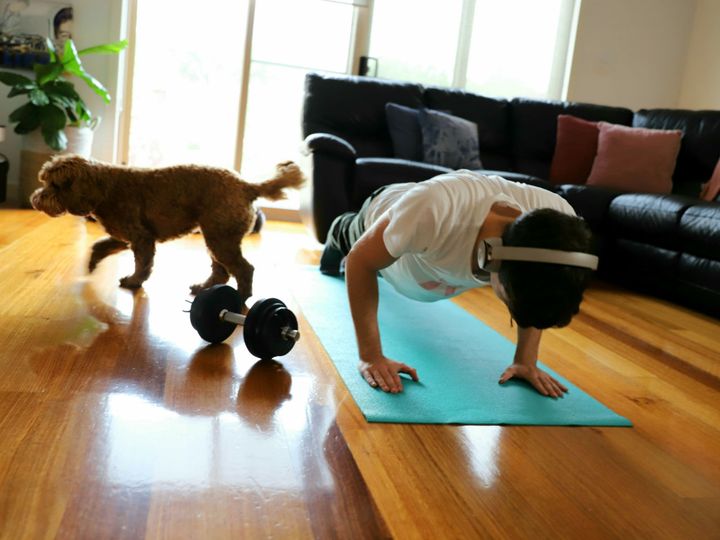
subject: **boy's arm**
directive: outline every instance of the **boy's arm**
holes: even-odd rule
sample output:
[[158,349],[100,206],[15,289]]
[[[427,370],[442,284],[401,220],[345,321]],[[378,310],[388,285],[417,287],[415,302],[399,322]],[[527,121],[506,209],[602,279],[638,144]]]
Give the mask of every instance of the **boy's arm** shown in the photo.
[[390,360],[383,355],[377,318],[378,298],[377,272],[393,263],[396,259],[387,251],[383,239],[383,234],[390,220],[386,218],[378,222],[365,232],[357,241],[346,258],[345,271],[350,307],[356,334],[360,358],[360,371],[367,382],[373,386],[380,386],[384,391],[397,392],[403,390],[398,372],[408,373],[416,381],[417,375],[414,369],[406,365]]
[[562,397],[567,388],[541,369],[536,366],[542,331],[536,328],[530,327],[525,328],[518,326],[517,335],[518,336],[516,349],[512,365],[505,370],[501,376],[499,382],[501,384],[514,377],[524,379],[528,382],[541,394],[552,397]]
[[517,328],[517,344],[513,362],[516,364],[521,364],[533,367],[536,366],[540,342],[542,335],[542,330],[531,327],[524,328],[519,326]]

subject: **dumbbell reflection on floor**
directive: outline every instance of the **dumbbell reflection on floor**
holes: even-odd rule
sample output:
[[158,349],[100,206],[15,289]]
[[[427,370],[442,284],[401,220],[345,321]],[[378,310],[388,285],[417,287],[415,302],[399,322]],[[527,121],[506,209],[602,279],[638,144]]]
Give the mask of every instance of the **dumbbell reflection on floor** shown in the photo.
[[281,300],[274,298],[263,299],[255,302],[246,315],[241,315],[242,303],[239,293],[232,287],[227,285],[216,285],[198,293],[192,304],[190,311],[191,324],[203,339],[211,343],[218,343],[228,338],[233,332],[236,325],[242,325],[245,344],[252,355],[261,358],[271,358],[288,354],[300,337],[296,316]]

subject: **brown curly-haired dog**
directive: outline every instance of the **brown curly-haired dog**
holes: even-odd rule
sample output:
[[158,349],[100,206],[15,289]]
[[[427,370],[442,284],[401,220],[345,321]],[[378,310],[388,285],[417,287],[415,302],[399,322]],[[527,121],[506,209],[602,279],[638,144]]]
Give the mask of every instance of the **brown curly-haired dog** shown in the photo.
[[284,197],[284,188],[299,188],[304,179],[299,167],[293,162],[278,163],[276,176],[258,184],[245,182],[233,171],[214,167],[183,165],[152,169],[119,166],[86,159],[76,155],[59,155],[44,164],[38,177],[43,186],[34,192],[30,199],[34,208],[54,217],[67,213],[80,216],[94,216],[110,236],[93,244],[89,265],[90,273],[106,256],[130,248],[135,256],[135,273],[120,279],[120,286],[128,288],[139,288],[151,273],[156,242],[181,237],[199,226],[212,259],[212,273],[205,282],[191,287],[193,293],[216,284],[226,283],[231,275],[237,280],[238,289],[244,301],[252,294],[253,266],[243,258],[240,244],[243,237],[253,226],[256,214],[251,202],[260,197],[276,200]]

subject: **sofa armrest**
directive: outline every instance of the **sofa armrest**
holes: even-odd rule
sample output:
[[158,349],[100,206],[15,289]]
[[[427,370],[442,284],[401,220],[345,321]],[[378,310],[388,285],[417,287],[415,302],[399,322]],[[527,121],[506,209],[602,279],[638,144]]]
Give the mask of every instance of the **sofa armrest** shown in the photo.
[[357,153],[355,149],[350,143],[339,137],[331,134],[323,133],[314,133],[305,138],[302,149],[303,154],[308,156],[316,152],[326,153],[337,157],[352,160],[356,159]]
[[310,181],[302,191],[300,212],[302,220],[320,242],[324,244],[330,225],[335,217],[350,210],[350,196],[355,170],[356,152],[353,146],[338,136],[325,133],[315,133],[306,137],[303,146],[303,153],[310,157]]
[[397,177],[393,183],[412,181],[421,181],[451,171],[451,169],[443,166],[416,161],[394,158],[381,158],[358,158],[357,165],[373,169],[378,173]]

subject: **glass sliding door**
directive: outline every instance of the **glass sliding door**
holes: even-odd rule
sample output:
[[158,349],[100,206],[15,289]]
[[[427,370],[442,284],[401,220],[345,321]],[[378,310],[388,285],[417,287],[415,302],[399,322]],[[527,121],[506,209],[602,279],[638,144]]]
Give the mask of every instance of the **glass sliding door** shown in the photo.
[[[243,140],[241,173],[249,179],[262,179],[272,172],[272,168],[278,162],[290,159],[302,163],[304,159],[299,151],[302,139],[301,118],[305,76],[310,70],[343,74],[348,72],[352,46],[353,6],[340,3],[318,0],[257,0],[255,10],[246,121]],[[289,200],[278,202],[279,206],[298,207],[296,192],[291,192]]]
[[376,77],[411,81],[429,85],[452,86],[458,46],[459,32],[463,11],[463,0],[374,0],[372,9],[369,46],[369,56],[377,61]]
[[237,38],[244,33],[247,0],[138,0],[135,31],[132,103],[129,126],[128,163],[139,166],[160,166],[181,163],[196,163],[232,167],[234,162],[242,62],[242,39]]
[[[279,161],[292,160],[301,161],[301,117],[305,75],[309,70],[348,74],[354,45],[357,11],[366,8],[327,0],[144,0],[133,0],[135,9],[133,73],[125,161],[132,165],[153,167],[182,163],[204,164],[239,169],[243,177],[253,181],[265,179]],[[297,197],[280,205],[298,207]],[[242,80],[247,57],[249,61],[246,81]]]
[[466,86],[468,90],[490,96],[546,98],[559,99],[561,95],[572,13],[574,6],[574,0],[504,0],[500,2],[492,0],[476,0],[475,11],[467,65]]
[[374,70],[369,73],[381,78],[460,88],[490,96],[512,97],[561,98],[567,54],[576,0],[374,0],[372,6],[368,55],[373,59],[369,64]]

